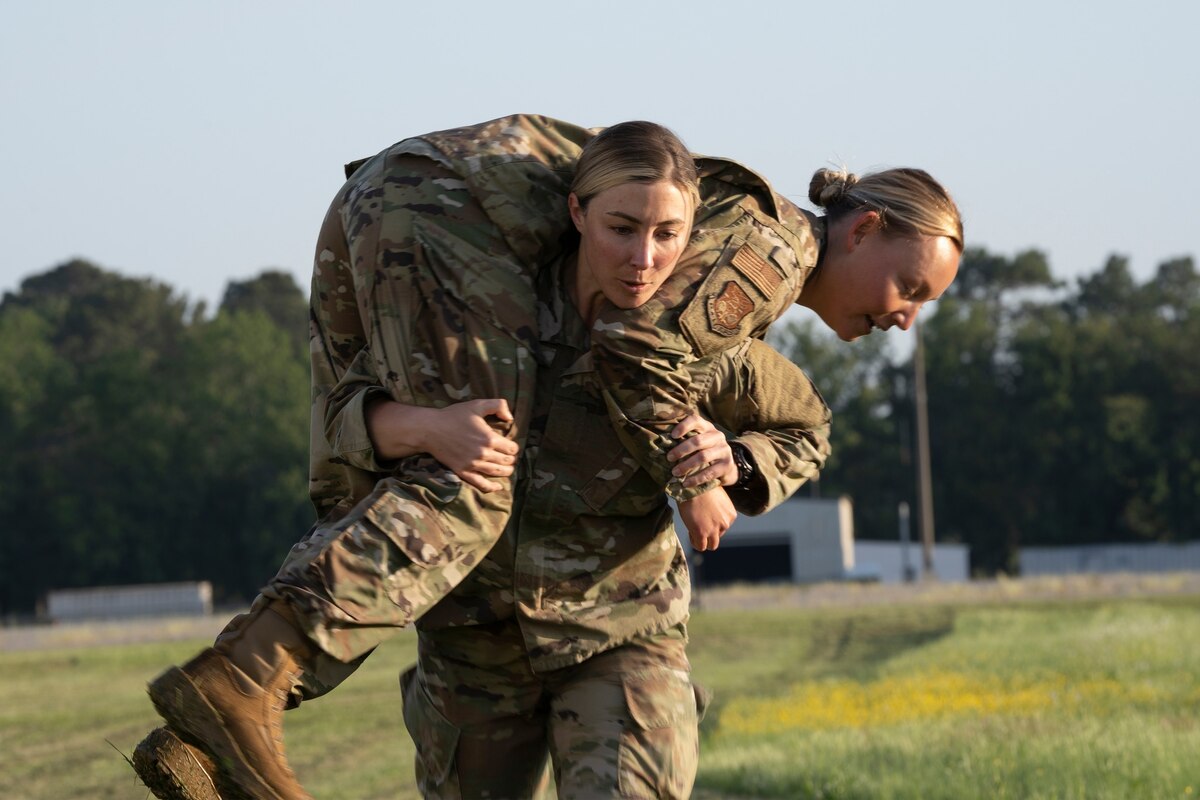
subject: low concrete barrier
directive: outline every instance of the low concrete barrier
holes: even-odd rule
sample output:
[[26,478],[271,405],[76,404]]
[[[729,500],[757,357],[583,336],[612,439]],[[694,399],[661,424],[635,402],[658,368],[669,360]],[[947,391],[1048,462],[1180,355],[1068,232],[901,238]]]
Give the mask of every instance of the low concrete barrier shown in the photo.
[[47,595],[46,612],[50,620],[58,622],[104,619],[118,619],[134,617],[212,615],[212,585],[207,581],[192,582],[100,587],[81,589],[52,590]]

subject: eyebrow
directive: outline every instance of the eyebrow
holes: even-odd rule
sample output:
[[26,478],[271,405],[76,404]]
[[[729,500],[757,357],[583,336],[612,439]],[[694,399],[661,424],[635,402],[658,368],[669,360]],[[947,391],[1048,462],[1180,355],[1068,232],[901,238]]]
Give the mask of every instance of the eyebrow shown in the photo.
[[[608,211],[606,215],[613,216],[639,224],[644,224],[643,220],[633,215],[618,211]],[[655,227],[666,225],[679,225],[683,224],[683,219],[674,219],[662,220],[655,224]]]

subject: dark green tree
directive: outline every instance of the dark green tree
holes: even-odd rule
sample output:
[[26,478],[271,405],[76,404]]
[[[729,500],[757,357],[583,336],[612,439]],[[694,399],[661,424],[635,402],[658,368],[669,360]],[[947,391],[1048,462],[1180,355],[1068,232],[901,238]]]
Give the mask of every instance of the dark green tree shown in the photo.
[[834,417],[831,432],[832,453],[819,481],[809,491],[832,497],[845,494],[854,496],[855,535],[864,538],[895,538],[897,528],[896,509],[900,500],[910,497],[909,475],[910,451],[906,416],[895,414],[899,375],[891,363],[887,339],[881,336],[867,337],[846,344],[810,319],[785,321],[772,330],[772,342],[778,350],[804,369],[822,394]]
[[971,544],[973,568],[991,571],[1016,568],[1013,559],[1026,522],[1038,512],[1024,491],[1029,475],[1028,440],[1032,433],[1014,399],[1014,374],[1018,368],[1012,357],[1011,342],[1026,313],[1038,302],[1031,297],[1058,289],[1043,254],[1030,250],[1010,258],[970,248],[964,253],[958,277],[924,325],[931,461],[937,538]]
[[307,296],[297,285],[290,274],[276,270],[267,270],[253,278],[243,281],[229,281],[218,310],[222,313],[241,313],[259,311],[263,313],[281,330],[287,333],[289,339],[300,352],[305,352],[308,344],[309,328]]
[[[46,589],[196,578],[212,579],[222,592],[248,597],[272,572],[290,544],[303,534],[311,515],[305,496],[308,400],[307,364],[294,332],[281,331],[264,309],[227,310],[211,320],[160,283],[120,276],[83,261],[74,261],[29,279],[0,303],[0,449],[7,454],[0,469],[0,611],[29,611]],[[293,315],[303,319],[303,303],[295,307],[298,289],[277,286],[277,310],[293,301]]]

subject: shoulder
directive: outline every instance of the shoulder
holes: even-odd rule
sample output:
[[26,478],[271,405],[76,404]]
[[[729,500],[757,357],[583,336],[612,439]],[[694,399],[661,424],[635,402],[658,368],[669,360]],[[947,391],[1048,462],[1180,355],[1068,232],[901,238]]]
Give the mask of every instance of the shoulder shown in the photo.
[[583,146],[595,134],[583,127],[542,115],[514,114],[477,124],[426,134],[418,138],[431,144],[449,158],[473,160],[479,159],[507,161],[520,160],[535,160],[553,169],[572,168]]

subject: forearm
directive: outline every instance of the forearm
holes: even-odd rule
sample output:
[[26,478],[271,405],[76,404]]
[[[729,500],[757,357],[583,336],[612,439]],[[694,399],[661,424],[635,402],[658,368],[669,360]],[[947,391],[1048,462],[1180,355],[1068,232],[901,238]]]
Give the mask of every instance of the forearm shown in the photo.
[[417,454],[431,452],[430,432],[435,429],[435,421],[440,409],[401,404],[378,393],[372,393],[363,409],[366,427],[376,458],[383,461],[393,461]]

